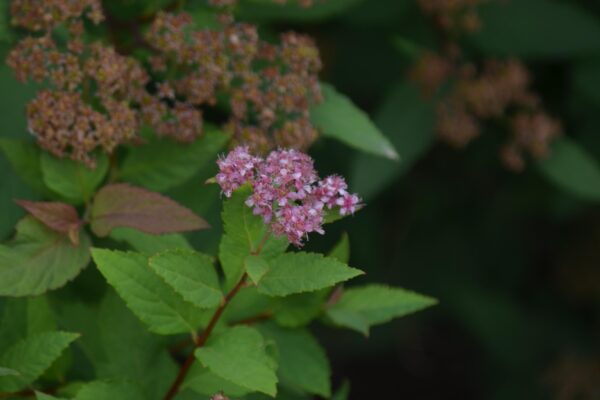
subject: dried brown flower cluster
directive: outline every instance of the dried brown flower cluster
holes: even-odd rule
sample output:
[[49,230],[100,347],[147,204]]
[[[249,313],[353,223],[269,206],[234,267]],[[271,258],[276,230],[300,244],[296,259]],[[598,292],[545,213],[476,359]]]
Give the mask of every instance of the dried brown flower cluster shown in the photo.
[[525,166],[524,156],[525,152],[535,158],[543,158],[549,155],[549,143],[561,133],[561,124],[541,110],[539,98],[529,90],[530,79],[528,71],[520,62],[513,60],[507,61],[488,61],[479,75],[472,66],[463,68],[452,92],[448,97],[441,101],[438,107],[438,133],[442,139],[457,147],[463,147],[480,134],[480,123],[490,120],[508,120],[508,128],[511,134],[511,138],[501,151],[501,157],[508,168],[520,172]]
[[[546,113],[541,106],[541,102],[537,95],[530,90],[531,77],[525,66],[517,60],[487,60],[479,71],[474,65],[462,61],[461,48],[454,40],[454,35],[446,34],[442,55],[429,51],[423,52],[410,72],[410,79],[418,84],[424,96],[431,97],[435,94],[443,83],[449,81],[454,84],[450,94],[439,100],[437,114],[437,132],[441,139],[457,147],[464,147],[480,134],[482,124],[492,120],[505,124],[510,134],[508,142],[500,151],[501,159],[508,168],[514,171],[524,170],[526,154],[538,159],[548,156],[552,140],[561,134],[561,124]],[[475,13],[475,6],[482,0],[420,0],[420,4],[424,12],[435,17],[442,15],[453,15],[467,7]]]
[[481,25],[480,19],[476,11],[476,6],[486,0],[418,0],[420,7],[425,13],[433,18],[438,26],[447,31],[460,32],[474,32],[479,30]]
[[188,29],[191,22],[190,15],[159,13],[145,38],[159,51],[152,59],[152,73],[165,77],[160,87],[166,94],[195,107],[216,105],[219,93],[229,94],[231,117],[225,127],[234,134],[234,144],[247,144],[255,151],[264,153],[277,146],[305,149],[316,139],[316,132],[309,119],[309,106],[322,100],[317,75],[321,67],[318,51],[310,38],[294,33],[286,33],[281,36],[281,45],[274,45],[261,40],[254,25],[239,23],[226,23],[222,30],[210,30],[192,31]]
[[[26,29],[43,32],[43,36],[26,37],[11,51],[7,61],[21,81],[31,80],[51,82],[56,90],[40,92],[28,108],[29,129],[42,147],[60,157],[67,157],[94,166],[93,150],[100,149],[110,153],[119,144],[132,140],[141,125],[149,125],[158,135],[171,137],[184,142],[193,141],[203,133],[203,111],[208,107],[229,105],[231,115],[225,127],[234,134],[233,145],[244,144],[259,152],[265,152],[279,146],[305,149],[315,140],[316,132],[309,119],[309,106],[321,100],[317,74],[321,67],[318,51],[310,38],[293,33],[284,33],[278,46],[259,39],[256,26],[234,22],[230,14],[222,17],[220,29],[193,30],[191,15],[160,12],[155,15],[145,34],[136,36],[153,54],[140,62],[131,56],[117,53],[113,47],[98,43],[85,43],[82,17],[87,17],[97,24],[104,19],[99,0],[16,0],[12,3],[13,23]],[[66,45],[58,45],[51,34],[63,22],[70,35]],[[212,1],[219,6],[232,5],[231,1]]]

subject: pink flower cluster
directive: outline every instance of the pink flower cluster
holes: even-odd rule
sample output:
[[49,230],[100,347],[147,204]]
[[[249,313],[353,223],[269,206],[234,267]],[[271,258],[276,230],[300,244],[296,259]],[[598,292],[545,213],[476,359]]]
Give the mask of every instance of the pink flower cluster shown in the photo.
[[285,235],[291,243],[299,247],[310,232],[324,233],[322,227],[326,210],[337,208],[341,215],[353,214],[360,205],[360,199],[357,195],[349,193],[344,178],[333,175],[320,180],[315,170],[310,156],[293,149],[272,151],[265,159],[250,154],[247,147],[237,147],[226,156],[218,159],[219,172],[215,177],[225,196],[230,197],[237,188],[248,182],[252,188],[252,193],[245,202],[247,206],[252,208],[254,214],[262,217],[265,223],[269,224],[273,233],[280,236]]

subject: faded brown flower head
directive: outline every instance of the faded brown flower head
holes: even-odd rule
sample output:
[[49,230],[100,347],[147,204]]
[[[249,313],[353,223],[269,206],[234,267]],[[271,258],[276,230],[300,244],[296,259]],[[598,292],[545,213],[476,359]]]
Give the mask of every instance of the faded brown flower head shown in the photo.
[[104,18],[100,0],[12,0],[11,5],[12,24],[33,31],[48,31],[53,29],[58,25],[69,20],[79,18],[85,16],[97,24],[101,22]]
[[472,32],[479,31],[481,24],[480,19],[475,8],[486,0],[417,0],[424,13],[432,17],[438,25],[444,30],[457,32],[459,31]]
[[[306,148],[316,139],[316,132],[309,121],[309,106],[322,100],[317,76],[322,64],[317,49],[310,38],[294,33],[286,33],[281,36],[280,44],[270,44],[260,39],[255,26],[242,23],[226,23],[221,30],[190,31],[191,17],[186,14],[159,13],[146,35],[146,40],[161,52],[153,57],[151,65],[155,74],[159,75],[169,69],[176,78],[165,78],[159,87],[168,87],[176,99],[197,108],[216,105],[219,92],[228,95],[231,117],[224,127],[234,135],[233,145],[248,144],[255,152],[265,152],[279,146],[290,145],[295,148]],[[172,132],[167,125],[156,127],[160,134],[173,136],[178,131]],[[195,136],[190,123],[187,137],[193,138],[201,133],[201,123],[196,125],[199,129]]]

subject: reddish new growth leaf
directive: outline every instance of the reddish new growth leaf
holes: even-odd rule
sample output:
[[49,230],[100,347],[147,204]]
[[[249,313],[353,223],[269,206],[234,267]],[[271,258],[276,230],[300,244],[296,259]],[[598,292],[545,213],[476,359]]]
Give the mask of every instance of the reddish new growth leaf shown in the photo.
[[102,188],[95,197],[91,213],[91,229],[98,236],[107,236],[114,228],[123,227],[133,228],[154,235],[205,229],[209,227],[207,222],[187,208],[160,194],[126,184],[111,184]]
[[69,204],[58,202],[36,202],[24,200],[15,200],[16,203],[27,211],[35,218],[51,229],[55,231],[68,234],[71,241],[74,245],[79,245],[79,230],[83,224],[79,217],[75,208]]

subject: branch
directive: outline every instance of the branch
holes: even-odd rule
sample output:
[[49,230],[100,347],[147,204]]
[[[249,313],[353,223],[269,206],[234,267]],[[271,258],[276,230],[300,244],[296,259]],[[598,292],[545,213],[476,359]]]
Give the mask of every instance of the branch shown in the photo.
[[195,360],[195,350],[203,346],[207,341],[227,306],[244,285],[248,276],[244,274],[238,283],[226,296],[223,302],[215,312],[206,328],[203,332],[197,339],[193,350],[182,366],[173,384],[164,398],[164,400],[172,400],[178,392],[183,382]]

